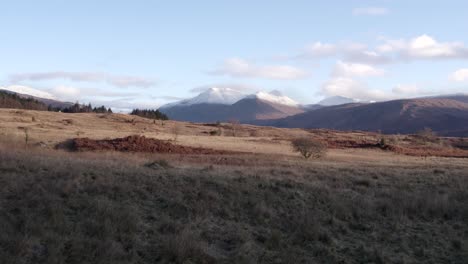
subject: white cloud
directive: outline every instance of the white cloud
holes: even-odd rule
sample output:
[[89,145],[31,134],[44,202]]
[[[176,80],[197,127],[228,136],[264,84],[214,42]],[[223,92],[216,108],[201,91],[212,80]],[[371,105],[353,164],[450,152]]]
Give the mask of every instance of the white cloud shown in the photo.
[[468,60],[468,46],[459,41],[441,42],[428,35],[425,34],[408,39],[388,39],[384,37],[378,37],[379,44],[374,47],[370,47],[366,44],[355,42],[343,42],[335,44],[331,43],[316,42],[310,45],[305,47],[301,53],[293,58],[306,59],[313,59],[336,56],[343,60],[350,62],[369,64],[375,65],[392,63],[396,63],[404,61],[416,60],[457,59]]
[[14,83],[28,80],[31,81],[52,80],[55,79],[65,79],[78,82],[106,82],[117,87],[123,88],[128,87],[138,87],[147,88],[152,86],[156,83],[152,80],[140,77],[133,76],[119,75],[115,75],[106,73],[96,72],[71,72],[57,71],[55,72],[48,72],[30,73],[14,74],[9,76],[9,80]]
[[332,56],[336,54],[338,50],[336,46],[336,45],[318,42],[316,42],[312,44],[305,47],[304,52],[301,56],[302,57],[310,57],[315,58]]
[[347,63],[340,61],[338,61],[332,74],[336,77],[362,77],[381,76],[385,74],[385,70],[379,69],[369,65],[356,63]]
[[375,64],[384,64],[389,63],[393,60],[389,57],[385,56],[374,51],[366,50],[357,50],[355,51],[348,51],[348,52],[344,54],[345,59],[349,61],[362,63]]
[[220,75],[228,75],[233,77],[256,78],[275,79],[284,80],[301,79],[306,77],[309,75],[303,70],[292,66],[286,65],[264,66],[257,66],[239,58],[231,58],[226,60],[220,68],[215,70],[210,73]]
[[355,99],[365,101],[378,101],[387,100],[393,97],[392,95],[384,91],[376,89],[369,89],[365,83],[359,82],[351,78],[345,77],[336,77],[331,79],[322,85],[322,92],[328,96],[341,96]]
[[400,84],[396,86],[390,91],[383,89],[378,89],[370,88],[364,81],[360,81],[355,78],[362,77],[380,76],[386,73],[385,71],[365,64],[349,63],[338,61],[330,79],[321,86],[321,91],[324,95],[331,96],[341,96],[356,99],[362,101],[382,101],[408,97],[414,97],[425,93],[417,85],[411,84]]
[[385,43],[376,48],[377,50],[383,53],[397,53],[398,56],[405,59],[468,59],[468,48],[462,42],[439,42],[434,38],[428,35],[423,34],[423,35],[407,40],[402,39],[398,40],[385,40]]
[[200,93],[214,87],[221,88],[227,88],[241,92],[250,92],[258,90],[262,90],[257,86],[244,84],[233,83],[231,84],[223,83],[217,83],[219,84],[206,85],[195,87],[189,90],[192,93]]
[[356,42],[344,42],[337,44],[324,43],[320,42],[316,42],[305,47],[304,46],[303,52],[292,58],[307,59],[317,59],[338,56],[347,61],[360,63],[373,64],[384,64],[392,62],[392,58],[374,50],[369,49],[368,45]]
[[450,80],[458,82],[468,81],[468,68],[464,68],[466,69],[460,69],[451,74],[449,77]]
[[56,96],[57,98],[61,98],[63,100],[71,100],[75,101],[75,100],[79,99],[80,94],[80,90],[77,88],[69,86],[58,86],[54,88],[50,91],[50,92]]
[[341,96],[355,99],[363,101],[379,101],[392,100],[404,98],[410,98],[447,93],[447,91],[436,91],[424,90],[415,84],[397,84],[391,91],[387,91],[384,89],[377,89],[369,88],[366,83],[357,81],[351,78],[345,77],[333,77],[322,85],[321,89],[322,93],[328,96]]
[[389,13],[389,11],[387,8],[379,7],[361,7],[359,8],[354,8],[352,12],[354,14],[352,15],[358,16],[363,15],[378,16],[385,15]]
[[397,84],[392,90],[393,93],[396,94],[404,96],[405,95],[420,95],[422,92],[420,88],[416,85],[412,84]]
[[439,43],[434,39],[427,35],[423,35],[413,39],[409,43],[409,47],[407,51],[408,55],[412,57],[419,58],[429,58],[466,56],[468,51],[463,45],[462,43],[456,42]]
[[107,107],[111,107],[114,112],[128,113],[137,108],[144,109],[158,109],[162,103],[158,103],[153,100],[150,100],[138,98],[121,98],[123,99],[105,100],[95,100],[91,101],[93,106],[98,106],[103,105]]

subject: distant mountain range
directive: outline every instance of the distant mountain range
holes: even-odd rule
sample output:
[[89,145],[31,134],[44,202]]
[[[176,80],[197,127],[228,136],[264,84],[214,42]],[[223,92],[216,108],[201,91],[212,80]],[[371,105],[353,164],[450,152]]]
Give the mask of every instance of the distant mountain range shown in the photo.
[[384,133],[415,133],[429,127],[440,135],[451,136],[468,136],[468,96],[462,94],[423,98],[409,99],[370,103],[339,96],[330,97],[311,105],[302,105],[276,91],[268,93],[262,92],[251,95],[244,95],[227,88],[211,88],[196,97],[161,107],[160,110],[168,115],[171,119],[195,122],[209,122],[237,120],[243,123],[290,128],[324,128],[342,130],[382,131]]
[[[359,102],[353,99],[338,96],[327,98],[316,104],[308,105],[302,105],[276,91],[270,92],[259,92],[255,94],[245,94],[229,88],[211,88],[193,98],[161,106],[160,111],[168,115],[170,119],[183,121],[198,122],[210,122],[235,120],[245,123],[258,125],[291,128],[323,128],[341,130],[352,130],[379,131],[390,134],[399,133],[405,134],[418,132],[426,128],[430,128],[441,136],[459,136],[468,137],[468,95],[462,94],[410,99],[405,99],[371,103],[367,102]],[[73,103],[60,101],[46,93],[22,86],[7,89],[0,87],[0,91],[16,94],[22,98],[32,98],[49,106],[63,108],[73,105]]]
[[235,120],[245,122],[254,120],[277,119],[305,112],[307,110],[298,103],[277,91],[269,92],[259,92],[255,94],[247,95],[228,88],[211,88],[193,98],[184,100],[166,105],[158,109],[168,115],[171,119],[175,120],[195,122],[211,122]]

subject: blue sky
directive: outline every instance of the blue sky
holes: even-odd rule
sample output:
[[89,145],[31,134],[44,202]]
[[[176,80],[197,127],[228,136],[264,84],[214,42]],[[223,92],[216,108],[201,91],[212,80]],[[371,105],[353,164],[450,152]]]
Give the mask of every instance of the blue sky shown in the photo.
[[211,86],[241,88],[247,93],[263,90],[278,90],[302,103],[313,103],[326,96],[339,95],[365,100],[384,100],[447,93],[468,92],[468,1],[408,1],[386,0],[364,1],[202,1],[50,1],[0,1],[0,30],[2,37],[0,44],[0,86],[20,85],[47,92],[59,99],[99,103],[122,109],[138,106],[153,107],[182,98],[194,96],[195,92]]

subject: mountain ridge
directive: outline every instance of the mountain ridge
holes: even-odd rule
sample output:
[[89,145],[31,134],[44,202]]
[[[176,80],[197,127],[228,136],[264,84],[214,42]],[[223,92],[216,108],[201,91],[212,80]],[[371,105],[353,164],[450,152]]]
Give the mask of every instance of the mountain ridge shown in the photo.
[[427,127],[441,135],[452,136],[468,136],[468,102],[468,96],[459,96],[455,99],[437,98],[428,98],[402,99],[368,104],[356,103],[326,107],[279,119],[273,120],[251,122],[254,124],[292,128],[324,128],[340,130],[350,130],[379,131],[390,134],[400,133],[405,134],[416,133]]

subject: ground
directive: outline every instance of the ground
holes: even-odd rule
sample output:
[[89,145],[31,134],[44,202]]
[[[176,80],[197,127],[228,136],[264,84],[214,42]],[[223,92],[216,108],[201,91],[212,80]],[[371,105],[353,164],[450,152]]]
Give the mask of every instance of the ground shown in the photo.
[[[194,124],[169,121],[161,122],[125,115],[70,114],[4,109],[0,113],[0,263],[468,263],[468,160],[464,158],[408,156],[372,146],[382,136],[376,133],[315,131],[240,126],[233,128],[226,124]],[[112,139],[132,135],[142,135],[178,145],[224,151],[211,154],[153,153],[90,151],[73,152],[66,149],[55,149],[56,145],[73,138]],[[292,150],[289,139],[303,136],[334,138],[326,157],[318,160],[305,160]],[[443,145],[454,140],[445,139],[440,153],[453,153],[453,148]],[[391,136],[403,142],[398,145],[405,147],[406,136]],[[220,131],[222,135],[210,135],[210,131]]]

